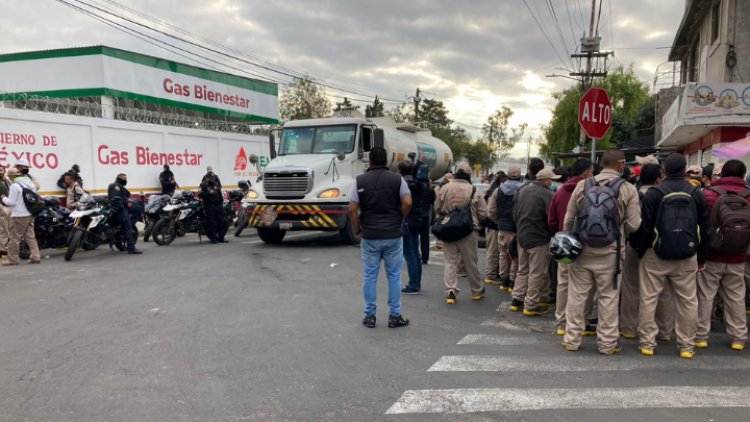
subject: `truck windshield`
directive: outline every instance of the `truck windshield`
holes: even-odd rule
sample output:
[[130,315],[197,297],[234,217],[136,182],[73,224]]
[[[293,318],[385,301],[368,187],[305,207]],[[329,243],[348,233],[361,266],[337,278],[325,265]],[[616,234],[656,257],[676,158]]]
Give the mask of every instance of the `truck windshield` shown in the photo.
[[289,128],[283,129],[279,149],[279,155],[304,154],[310,154],[349,153],[353,151],[355,141],[356,125],[343,125],[339,126],[301,127]]

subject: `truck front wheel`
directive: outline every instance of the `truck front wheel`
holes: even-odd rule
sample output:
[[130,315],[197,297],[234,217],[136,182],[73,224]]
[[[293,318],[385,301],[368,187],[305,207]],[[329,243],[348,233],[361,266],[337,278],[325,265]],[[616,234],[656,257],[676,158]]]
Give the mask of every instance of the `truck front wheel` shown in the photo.
[[344,244],[351,245],[356,245],[360,243],[361,236],[353,231],[354,229],[350,219],[347,218],[345,226],[339,231],[341,239]]
[[287,231],[273,228],[258,228],[258,234],[262,241],[269,244],[277,244],[281,243]]

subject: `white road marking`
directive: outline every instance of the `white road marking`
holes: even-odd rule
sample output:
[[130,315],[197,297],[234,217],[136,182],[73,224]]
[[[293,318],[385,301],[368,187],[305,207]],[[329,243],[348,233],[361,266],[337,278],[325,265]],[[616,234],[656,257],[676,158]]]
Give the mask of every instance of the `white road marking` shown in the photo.
[[750,360],[745,356],[719,356],[703,357],[699,355],[693,360],[679,359],[673,352],[666,352],[669,356],[658,357],[632,356],[620,356],[616,358],[586,354],[572,355],[569,351],[567,355],[556,356],[553,360],[548,357],[514,356],[466,355],[442,356],[427,372],[441,371],[448,372],[580,372],[603,371],[660,370],[750,370]]
[[501,301],[498,306],[496,310],[498,312],[505,311],[509,311],[509,309],[511,302],[505,301]]
[[539,337],[525,337],[501,335],[473,334],[468,334],[456,344],[489,345],[514,346],[532,345],[541,344]]
[[443,413],[457,414],[479,412],[516,411],[560,409],[623,409],[646,408],[741,408],[750,407],[750,387],[727,386],[711,387],[685,386],[654,386],[650,387],[587,388],[513,389],[455,389],[433,390],[408,390],[388,410],[386,414]]
[[480,324],[481,326],[490,327],[501,328],[506,329],[512,331],[527,331],[527,329],[523,327],[517,326],[505,320],[489,319]]

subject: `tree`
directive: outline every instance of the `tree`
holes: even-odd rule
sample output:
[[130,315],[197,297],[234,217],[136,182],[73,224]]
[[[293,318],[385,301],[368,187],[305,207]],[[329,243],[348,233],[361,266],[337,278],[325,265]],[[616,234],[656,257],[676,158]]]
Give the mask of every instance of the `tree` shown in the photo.
[[343,102],[338,102],[336,103],[336,107],[333,112],[338,112],[344,110],[344,111],[351,110],[357,110],[361,107],[358,105],[353,105],[350,100],[346,97],[345,96]]
[[424,99],[419,103],[418,110],[418,118],[419,122],[414,123],[423,123],[426,128],[448,128],[453,122],[448,116],[448,111],[442,101],[431,99]]
[[283,92],[279,101],[279,105],[280,115],[282,122],[293,120],[324,117],[330,115],[331,111],[331,105],[325,90],[307,78],[298,78],[293,81]]
[[372,105],[367,105],[365,109],[365,117],[385,117],[384,103],[379,100],[377,94],[375,98]]
[[486,142],[479,140],[468,143],[466,151],[463,156],[465,158],[473,165],[481,165],[483,169],[488,169],[497,159],[497,154],[494,147]]
[[[637,78],[631,67],[626,68],[620,67],[610,72],[607,78],[597,81],[594,85],[606,89],[608,93],[613,106],[612,113],[613,128],[602,141],[597,141],[597,149],[611,148],[614,144],[629,139],[634,135],[633,127],[638,128],[641,114],[650,101],[650,97],[647,84]],[[581,86],[577,85],[552,95],[554,99],[558,100],[549,125],[542,127],[547,141],[540,145],[540,152],[548,159],[552,160],[554,152],[570,152],[578,143],[580,127],[578,123],[578,104],[583,92]]]
[[502,158],[506,158],[517,142],[523,135],[528,125],[525,122],[516,128],[509,128],[509,120],[514,113],[510,107],[504,106],[487,119],[487,122],[483,125],[481,130],[483,137],[492,148],[498,157]]
[[389,109],[385,111],[385,115],[391,118],[397,123],[409,122],[409,115],[405,104],[400,104]]

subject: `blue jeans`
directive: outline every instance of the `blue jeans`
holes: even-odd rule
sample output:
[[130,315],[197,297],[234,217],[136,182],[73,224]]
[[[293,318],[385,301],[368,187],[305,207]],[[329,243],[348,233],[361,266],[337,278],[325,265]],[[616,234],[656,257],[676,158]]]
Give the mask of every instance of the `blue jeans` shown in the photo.
[[403,237],[403,252],[405,261],[406,261],[409,280],[407,287],[415,289],[421,290],[422,263],[420,253],[420,238],[419,234],[405,234]]
[[380,266],[380,261],[383,259],[388,283],[388,304],[390,308],[390,316],[400,316],[401,298],[400,292],[401,286],[401,277],[403,254],[402,237],[387,239],[361,239],[361,254],[363,273],[364,315],[376,315],[377,282]]

